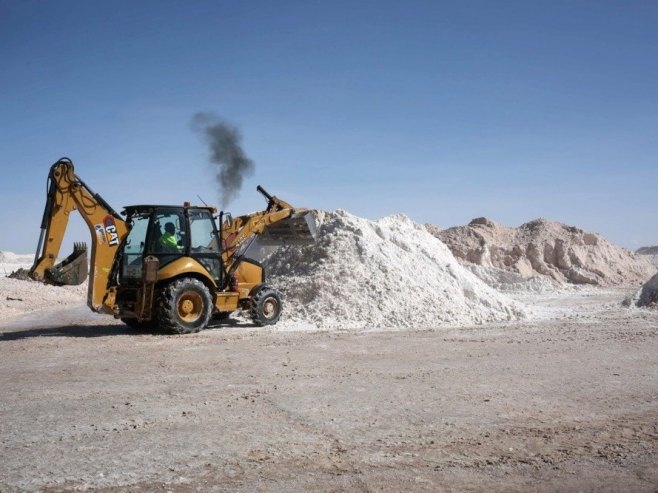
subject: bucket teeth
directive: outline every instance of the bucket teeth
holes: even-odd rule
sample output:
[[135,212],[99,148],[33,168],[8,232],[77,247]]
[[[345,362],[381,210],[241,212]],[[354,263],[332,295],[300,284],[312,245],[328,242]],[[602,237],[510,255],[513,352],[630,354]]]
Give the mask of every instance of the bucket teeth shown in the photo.
[[75,242],[73,251],[68,257],[58,264],[47,270],[45,274],[46,280],[50,283],[57,285],[77,285],[81,284],[87,279],[88,273],[87,246],[84,242]]

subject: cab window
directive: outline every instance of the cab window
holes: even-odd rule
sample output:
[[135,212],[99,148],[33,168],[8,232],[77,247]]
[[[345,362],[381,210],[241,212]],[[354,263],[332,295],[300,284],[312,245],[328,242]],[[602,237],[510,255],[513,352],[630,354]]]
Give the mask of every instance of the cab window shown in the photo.
[[217,236],[212,215],[209,211],[198,211],[190,210],[189,213],[191,238],[190,243],[191,251],[195,253],[219,253],[219,245],[217,240]]
[[150,251],[154,253],[165,254],[181,254],[184,250],[184,221],[181,213],[172,212],[170,213],[157,213],[153,225],[152,231],[150,237]]
[[132,216],[131,225],[131,229],[124,245],[122,262],[123,272],[123,276],[129,278],[141,278],[142,272],[142,259],[145,247],[146,236],[149,220],[149,214]]

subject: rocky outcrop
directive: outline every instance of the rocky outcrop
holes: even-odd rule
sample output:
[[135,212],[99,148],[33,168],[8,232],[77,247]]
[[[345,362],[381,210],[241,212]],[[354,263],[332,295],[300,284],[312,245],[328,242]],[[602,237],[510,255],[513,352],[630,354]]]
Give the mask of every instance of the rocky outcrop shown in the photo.
[[638,254],[645,255],[658,255],[658,246],[648,246],[646,247],[642,247],[636,250],[637,255]]
[[482,217],[474,219],[467,225],[430,232],[443,241],[460,261],[509,271],[527,278],[539,275],[563,283],[617,286],[637,284],[643,282],[655,272],[655,267],[645,258],[611,243],[596,233],[587,232],[579,228],[544,219],[536,219],[513,229]]

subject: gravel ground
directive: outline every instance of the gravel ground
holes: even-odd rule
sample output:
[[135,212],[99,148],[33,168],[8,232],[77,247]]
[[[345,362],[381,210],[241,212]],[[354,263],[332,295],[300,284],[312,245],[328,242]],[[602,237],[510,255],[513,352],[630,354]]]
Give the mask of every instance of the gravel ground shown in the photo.
[[541,320],[471,327],[357,333],[345,331],[295,332],[256,328],[230,321],[194,336],[167,336],[133,332],[109,318],[89,314],[84,307],[39,312],[5,323],[0,336],[0,491],[360,491],[656,491],[658,484],[658,312],[618,308],[622,291],[594,291],[524,298],[546,316]]

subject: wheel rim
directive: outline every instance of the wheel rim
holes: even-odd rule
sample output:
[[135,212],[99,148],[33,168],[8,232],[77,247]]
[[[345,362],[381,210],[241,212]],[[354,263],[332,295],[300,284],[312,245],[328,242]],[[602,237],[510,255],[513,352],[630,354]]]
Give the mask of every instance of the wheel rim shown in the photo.
[[203,299],[201,295],[194,291],[185,291],[179,298],[177,304],[177,310],[179,318],[182,320],[189,323],[194,322],[202,316],[203,312]]
[[266,319],[270,320],[276,317],[278,310],[279,304],[277,299],[273,297],[267,297],[264,301],[262,307],[263,314]]

